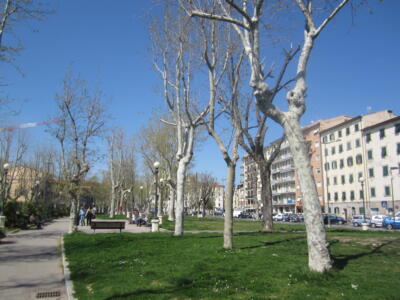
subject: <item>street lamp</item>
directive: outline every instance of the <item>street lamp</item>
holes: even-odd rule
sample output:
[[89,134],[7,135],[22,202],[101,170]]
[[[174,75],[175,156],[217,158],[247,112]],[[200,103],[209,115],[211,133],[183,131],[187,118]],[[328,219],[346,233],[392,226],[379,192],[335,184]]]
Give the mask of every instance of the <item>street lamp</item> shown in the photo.
[[164,178],[160,178],[160,207],[159,212],[160,210],[160,215],[161,217],[164,213],[163,208],[163,189],[165,181]]
[[393,172],[391,171],[395,170],[399,170],[399,167],[390,167],[391,173],[391,188],[392,202],[393,218],[395,215],[395,201],[394,197],[393,180]]
[[7,175],[8,171],[10,167],[10,164],[6,163],[3,166],[3,175],[1,179],[1,193],[0,198],[1,196],[0,216],[3,216],[4,214],[4,206],[6,199],[6,193]]
[[155,184],[155,218],[157,218],[158,214],[158,175],[160,163],[157,161],[152,165],[154,166]]
[[0,238],[5,236],[5,229],[4,231],[5,225],[4,206],[6,195],[6,194],[7,174],[10,167],[10,164],[6,163],[3,166],[3,173],[1,178],[0,179],[0,228]]
[[363,208],[363,222],[365,223],[366,218],[365,213],[365,200],[364,185],[364,179],[365,178],[361,177],[360,176],[359,181],[361,184],[362,188],[362,192]]

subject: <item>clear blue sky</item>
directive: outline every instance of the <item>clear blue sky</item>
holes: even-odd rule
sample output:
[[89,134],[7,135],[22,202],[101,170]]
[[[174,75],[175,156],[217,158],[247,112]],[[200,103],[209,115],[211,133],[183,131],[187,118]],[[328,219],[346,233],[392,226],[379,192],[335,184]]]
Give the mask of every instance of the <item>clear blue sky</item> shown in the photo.
[[[151,1],[145,0],[86,0],[50,0],[50,4],[57,11],[41,23],[31,22],[18,26],[16,33],[26,48],[14,61],[23,71],[24,77],[9,65],[1,64],[2,73],[8,84],[2,91],[15,99],[22,113],[6,121],[11,125],[22,123],[48,120],[54,113],[53,95],[60,90],[63,77],[69,66],[89,82],[97,83],[111,100],[108,108],[113,117],[112,124],[123,128],[130,134],[137,132],[144,125],[152,111],[164,109],[164,102],[157,92],[160,81],[158,75],[152,67],[146,14],[150,13]],[[312,121],[344,114],[354,116],[367,112],[367,107],[371,107],[372,111],[388,109],[400,114],[400,101],[397,90],[400,86],[400,20],[398,16],[400,1],[383,1],[369,0],[372,14],[363,9],[353,18],[348,12],[341,13],[319,39],[312,55],[308,78],[309,87],[306,113],[302,120],[305,125]],[[211,172],[220,179],[225,178],[225,165],[212,140],[196,155],[196,170]],[[28,129],[33,141],[42,140],[51,144],[51,139],[44,134],[44,128]],[[271,126],[270,138],[276,138],[281,134],[277,126]]]

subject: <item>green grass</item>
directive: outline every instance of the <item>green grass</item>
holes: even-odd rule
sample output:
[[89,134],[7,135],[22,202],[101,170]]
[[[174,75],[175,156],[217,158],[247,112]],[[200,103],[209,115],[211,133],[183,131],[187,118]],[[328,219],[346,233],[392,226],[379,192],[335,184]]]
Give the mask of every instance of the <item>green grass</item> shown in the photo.
[[[211,217],[201,218],[188,216],[184,216],[184,227],[185,231],[202,231],[206,230],[211,231],[223,231],[224,225],[224,219],[222,218]],[[240,231],[259,231],[262,229],[262,225],[261,221],[248,220],[244,219],[234,219],[233,227],[235,232]],[[278,230],[293,231],[304,231],[305,229],[304,224],[274,224],[274,229],[280,231]],[[174,231],[174,222],[167,221],[167,217],[164,217],[163,220],[162,228]]]
[[228,251],[222,249],[223,237],[218,233],[186,234],[182,237],[174,237],[167,233],[130,234],[90,234],[78,233],[65,236],[65,249],[77,298],[81,299],[305,299],[398,299],[399,294],[400,254],[400,234],[389,232],[358,232],[330,231],[328,235],[334,260],[334,268],[326,274],[315,274],[307,270],[307,246],[304,232],[241,233],[234,235],[234,250]]
[[115,215],[114,218],[110,218],[108,214],[96,214],[96,219],[109,220],[125,220],[126,218],[126,216],[124,215]]

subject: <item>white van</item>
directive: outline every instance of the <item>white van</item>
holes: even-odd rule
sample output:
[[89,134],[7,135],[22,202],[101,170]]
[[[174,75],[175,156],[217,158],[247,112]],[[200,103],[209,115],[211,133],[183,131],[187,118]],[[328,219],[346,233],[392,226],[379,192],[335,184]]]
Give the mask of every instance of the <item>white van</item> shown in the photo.
[[235,208],[233,211],[233,216],[234,218],[238,218],[239,216],[243,211],[242,209]]

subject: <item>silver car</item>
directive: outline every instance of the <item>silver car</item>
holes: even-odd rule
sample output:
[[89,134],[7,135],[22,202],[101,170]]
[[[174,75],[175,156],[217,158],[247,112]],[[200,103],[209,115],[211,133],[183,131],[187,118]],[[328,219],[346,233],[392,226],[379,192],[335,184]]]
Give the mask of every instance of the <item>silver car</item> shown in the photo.
[[371,227],[375,228],[376,227],[382,227],[383,220],[388,216],[384,215],[374,215],[372,216],[371,217]]

